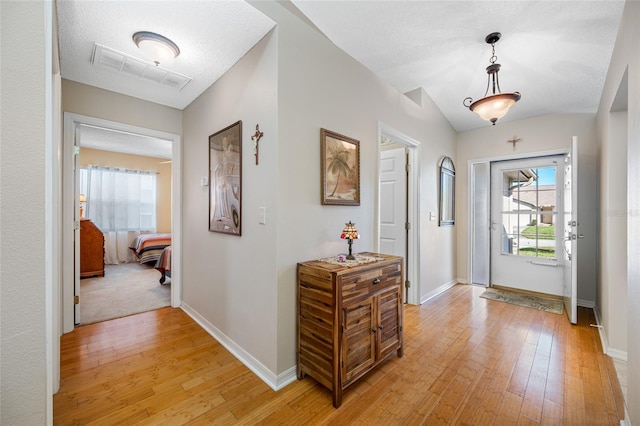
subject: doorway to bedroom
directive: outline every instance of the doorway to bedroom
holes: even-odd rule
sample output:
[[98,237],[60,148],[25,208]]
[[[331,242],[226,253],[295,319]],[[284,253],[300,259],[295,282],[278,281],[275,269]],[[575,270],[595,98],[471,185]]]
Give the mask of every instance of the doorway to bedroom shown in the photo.
[[[79,133],[79,168],[76,172],[79,184],[80,212],[80,297],[82,308],[77,323],[84,325],[164,307],[170,305],[170,278],[161,279],[170,273],[170,266],[163,275],[156,268],[165,248],[171,245],[171,141],[134,134],[118,132],[93,126],[81,125]],[[92,241],[91,228],[98,229],[96,242]],[[99,242],[104,242],[100,252]]]
[[[65,151],[71,143],[74,166],[69,179],[64,184],[71,192],[72,213],[76,227],[73,232],[74,238],[65,245],[65,254],[69,253],[77,260],[72,271],[74,286],[63,287],[63,314],[66,331],[70,327],[98,322],[172,305],[178,301],[173,289],[176,277],[172,277],[171,259],[173,230],[174,192],[177,166],[174,162],[174,144],[179,143],[178,136],[92,118],[65,114],[65,137],[73,127],[73,139],[65,142]],[[67,295],[72,292],[76,302],[73,308],[69,310]]]

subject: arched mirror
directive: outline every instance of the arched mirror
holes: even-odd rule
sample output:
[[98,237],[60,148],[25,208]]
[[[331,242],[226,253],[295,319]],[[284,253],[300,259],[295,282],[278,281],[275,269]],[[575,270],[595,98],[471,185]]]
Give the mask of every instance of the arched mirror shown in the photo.
[[455,169],[453,161],[450,157],[445,156],[440,163],[440,177],[439,224],[441,226],[453,226],[455,221]]

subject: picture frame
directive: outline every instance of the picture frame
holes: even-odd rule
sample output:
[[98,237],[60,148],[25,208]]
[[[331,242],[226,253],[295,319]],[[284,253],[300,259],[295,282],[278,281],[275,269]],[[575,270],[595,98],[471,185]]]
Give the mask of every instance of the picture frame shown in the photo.
[[360,206],[360,141],[326,129],[321,129],[321,205],[335,205]]
[[241,230],[242,170],[242,121],[240,120],[209,136],[209,231],[241,236]]

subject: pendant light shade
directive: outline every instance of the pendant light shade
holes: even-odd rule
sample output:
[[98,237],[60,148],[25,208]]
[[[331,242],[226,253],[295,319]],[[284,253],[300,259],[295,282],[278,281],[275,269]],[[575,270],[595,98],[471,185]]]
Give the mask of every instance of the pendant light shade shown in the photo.
[[[498,119],[503,118],[508,112],[511,107],[520,100],[521,96],[520,92],[505,93],[501,93],[499,83],[498,75],[501,65],[496,63],[497,58],[495,54],[495,43],[500,39],[501,34],[497,32],[488,35],[484,40],[492,46],[492,56],[490,59],[490,64],[486,69],[488,76],[487,88],[484,97],[475,101],[469,97],[465,98],[463,105],[479,115],[483,120],[490,121],[494,126]],[[488,95],[490,85],[492,88],[492,94]]]
[[485,97],[474,102],[469,106],[470,110],[478,114],[483,120],[490,121],[495,124],[496,120],[503,118],[508,112],[511,107],[522,97],[518,91],[513,93],[501,93]]
[[157,66],[161,63],[165,63],[175,58],[180,54],[180,50],[176,44],[168,38],[156,33],[145,31],[135,32],[132,37],[134,42],[147,58],[153,61]]

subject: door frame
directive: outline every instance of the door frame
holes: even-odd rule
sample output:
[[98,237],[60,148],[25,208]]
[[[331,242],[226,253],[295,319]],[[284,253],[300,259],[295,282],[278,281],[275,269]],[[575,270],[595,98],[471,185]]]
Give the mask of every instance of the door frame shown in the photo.
[[[419,190],[419,172],[420,142],[379,121],[378,126],[378,134],[376,170],[377,182],[375,193],[375,202],[376,208],[374,216],[375,223],[374,234],[374,250],[379,252],[380,226],[380,167],[380,157],[381,153],[380,144],[383,134],[407,147],[409,169],[407,181],[408,189],[407,212],[408,222],[412,225],[407,233],[408,245],[407,262],[409,266],[405,272],[405,280],[411,283],[405,303],[419,305],[420,301],[419,248],[420,213]],[[405,289],[403,282],[403,290]]]
[[181,229],[181,158],[182,148],[180,135],[126,124],[64,111],[62,177],[62,254],[61,258],[62,280],[61,296],[62,332],[67,334],[75,328],[73,295],[79,276],[76,272],[75,260],[76,240],[74,236],[74,218],[76,207],[78,203],[74,188],[76,176],[70,164],[73,160],[76,143],[76,133],[80,125],[84,124],[143,135],[172,141],[172,169],[171,196],[172,259],[171,307],[177,307],[181,305],[182,234]]
[[[486,163],[489,171],[485,176],[489,180],[486,184],[490,184],[490,166],[492,162],[524,159],[560,155],[567,155],[568,149],[555,149],[553,150],[498,156],[480,158],[468,160],[467,169],[467,188],[474,188],[474,177],[473,168],[475,164],[479,164]],[[467,273],[466,282],[472,284],[473,275],[472,270],[474,262],[474,255],[473,248],[475,244],[474,237],[474,233],[470,232],[467,247]],[[467,194],[467,229],[472,230],[474,217],[474,192],[468,189]],[[487,256],[485,267],[489,274],[489,279],[486,287],[490,286],[490,281],[491,274],[490,270],[491,262],[491,256]],[[486,217],[490,219],[491,207],[488,199],[487,206]],[[486,244],[488,250],[490,248],[490,237]],[[486,195],[490,197],[490,189]],[[487,223],[488,228],[491,223]]]

